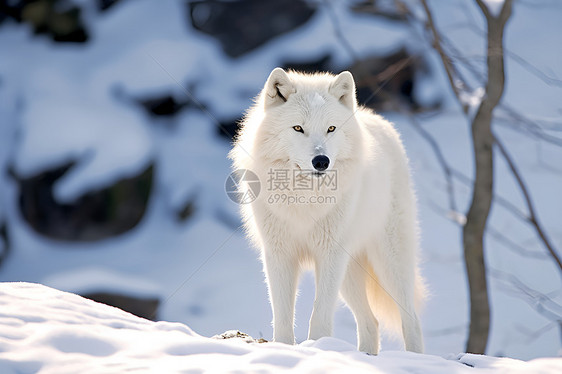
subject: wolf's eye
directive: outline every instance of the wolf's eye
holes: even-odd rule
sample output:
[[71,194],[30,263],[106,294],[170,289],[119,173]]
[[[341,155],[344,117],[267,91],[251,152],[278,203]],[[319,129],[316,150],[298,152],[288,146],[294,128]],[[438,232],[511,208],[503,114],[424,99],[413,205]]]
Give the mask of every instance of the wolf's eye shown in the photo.
[[294,126],[293,125],[293,129],[298,132],[304,133],[304,131],[302,127],[298,125]]
[[330,125],[327,131],[327,133],[331,133],[331,132],[335,131],[336,127],[332,125],[331,127]]

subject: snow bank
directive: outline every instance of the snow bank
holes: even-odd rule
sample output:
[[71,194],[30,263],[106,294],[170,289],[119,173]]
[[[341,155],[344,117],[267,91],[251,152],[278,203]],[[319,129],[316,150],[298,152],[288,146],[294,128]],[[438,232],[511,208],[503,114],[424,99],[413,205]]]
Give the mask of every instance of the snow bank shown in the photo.
[[110,100],[99,102],[89,99],[78,99],[67,96],[51,97],[40,100],[30,101],[23,116],[20,130],[23,135],[17,149],[14,166],[20,177],[31,177],[46,169],[53,168],[65,163],[78,162],[75,166],[56,183],[54,191],[56,198],[62,202],[71,202],[90,190],[106,187],[120,178],[134,176],[147,166],[152,156],[152,147],[143,117],[139,114]]
[[93,302],[76,295],[55,290],[41,285],[28,283],[1,283],[0,291],[0,372],[7,374],[24,372],[57,373],[112,373],[133,371],[143,373],[215,372],[274,373],[284,371],[336,373],[344,372],[363,373],[466,373],[478,371],[484,373],[513,373],[524,372],[559,373],[562,369],[562,359],[539,359],[528,362],[510,359],[470,355],[460,355],[450,360],[435,356],[401,352],[383,352],[378,356],[369,356],[356,350],[346,342],[333,338],[324,338],[315,342],[308,341],[294,347],[278,343],[246,343],[244,339],[219,340],[199,336],[186,326],[178,323],[152,322],[139,318],[115,308]]

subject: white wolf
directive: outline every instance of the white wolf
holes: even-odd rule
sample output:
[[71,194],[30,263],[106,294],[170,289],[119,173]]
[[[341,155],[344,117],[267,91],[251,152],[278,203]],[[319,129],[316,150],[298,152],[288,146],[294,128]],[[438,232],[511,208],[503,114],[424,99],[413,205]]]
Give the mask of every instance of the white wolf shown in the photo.
[[[255,104],[246,115],[230,156],[236,169],[246,169],[255,172],[262,182],[262,193],[250,204],[242,205],[242,213],[248,235],[260,249],[273,311],[274,341],[294,344],[294,308],[299,275],[304,266],[312,265],[315,271],[316,295],[309,327],[309,340],[332,334],[333,316],[339,293],[352,311],[357,322],[358,350],[377,355],[379,348],[379,318],[387,327],[401,328],[407,351],[423,352],[422,336],[416,308],[424,293],[423,281],[418,271],[417,260],[418,234],[415,197],[411,185],[408,160],[398,134],[391,123],[356,103],[355,84],[351,73],[308,75],[276,68],[271,73]],[[321,186],[310,189],[296,189],[303,181]],[[337,185],[319,182],[329,175],[337,177]]]

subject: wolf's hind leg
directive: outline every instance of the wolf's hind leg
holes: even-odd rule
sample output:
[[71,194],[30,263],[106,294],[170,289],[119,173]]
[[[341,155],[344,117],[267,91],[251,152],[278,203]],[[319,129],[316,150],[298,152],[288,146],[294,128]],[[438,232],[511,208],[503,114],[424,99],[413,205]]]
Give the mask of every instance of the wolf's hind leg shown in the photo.
[[398,307],[401,318],[402,331],[406,350],[414,352],[423,353],[423,339],[419,319],[416,312],[416,297],[423,298],[423,287],[417,273],[415,253],[417,249],[414,218],[397,212],[390,221],[386,229],[385,247],[383,252],[386,258],[383,262],[385,264],[383,284],[394,300]]
[[340,291],[343,298],[353,313],[357,324],[358,350],[371,354],[378,354],[380,348],[379,335],[379,324],[373,313],[368,301],[366,286],[366,278],[370,273],[359,264],[366,264],[366,258],[364,262],[361,258],[355,258],[350,260],[344,280]]
[[400,312],[402,321],[402,328],[404,339],[405,345],[405,349],[412,352],[423,353],[424,349],[423,344],[422,334],[419,319],[415,310],[412,305],[408,309],[404,308],[400,308]]

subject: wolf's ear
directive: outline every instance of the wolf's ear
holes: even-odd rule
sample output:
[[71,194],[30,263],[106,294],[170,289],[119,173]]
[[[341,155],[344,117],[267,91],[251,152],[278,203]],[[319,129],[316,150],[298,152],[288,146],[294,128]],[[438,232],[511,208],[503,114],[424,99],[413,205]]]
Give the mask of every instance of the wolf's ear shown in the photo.
[[295,88],[288,75],[283,69],[278,67],[273,70],[270,75],[266,83],[264,88],[265,92],[265,105],[266,107],[278,105],[286,102],[291,94],[296,92]]
[[355,110],[357,104],[356,103],[355,84],[354,79],[352,75],[349,71],[344,71],[337,76],[332,84],[330,85],[329,92],[339,100],[343,104],[352,110]]

